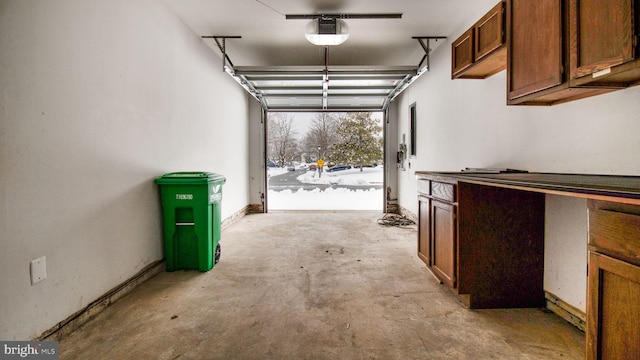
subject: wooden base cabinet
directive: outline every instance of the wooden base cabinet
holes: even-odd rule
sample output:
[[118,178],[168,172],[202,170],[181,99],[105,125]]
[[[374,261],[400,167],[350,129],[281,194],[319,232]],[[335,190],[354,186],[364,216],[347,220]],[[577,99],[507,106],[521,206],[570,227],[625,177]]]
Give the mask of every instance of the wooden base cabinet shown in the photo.
[[445,284],[454,289],[456,288],[456,232],[457,234],[455,215],[455,184],[434,181],[420,180],[425,186],[419,186],[419,220],[418,243],[418,255],[425,263],[433,274]]
[[544,258],[544,222],[545,200],[544,194],[459,182],[458,187],[458,209],[457,213],[458,241],[457,245],[458,267],[457,289],[459,296],[469,308],[499,308],[544,307],[545,303],[543,284]]
[[419,219],[418,242],[418,255],[436,277],[452,290],[462,304],[469,308],[495,308],[540,307],[545,305],[543,286],[544,250],[544,194],[506,189],[500,189],[439,178],[426,177],[418,180]]
[[[454,279],[448,285],[466,307],[477,308],[545,307],[543,284],[544,260],[545,194],[560,195],[588,199],[588,248],[586,331],[587,360],[640,360],[640,176],[535,173],[502,171],[425,172],[416,171],[421,202],[419,250],[428,253],[422,258],[441,279]],[[446,200],[441,199],[439,183],[455,184],[453,195]],[[452,250],[454,254],[452,273],[448,257]],[[452,202],[455,206],[444,206],[439,202]],[[535,8],[539,2],[532,2],[528,6]],[[612,5],[629,4],[625,0]]]
[[604,255],[596,252],[590,252],[589,259],[589,299],[587,313],[587,345],[588,359],[600,359],[635,360],[640,359],[640,267]]
[[451,203],[444,202],[433,199],[430,203],[431,223],[431,257],[432,259],[430,265],[431,269],[437,277],[450,287],[456,288],[456,235],[455,206]]
[[640,359],[640,207],[622,207],[610,203],[598,202],[589,202],[589,263],[587,313],[587,359],[616,359],[625,360]]
[[419,194],[418,198],[419,202],[418,227],[418,257],[429,267],[431,263],[430,255],[431,253],[430,217],[430,198]]

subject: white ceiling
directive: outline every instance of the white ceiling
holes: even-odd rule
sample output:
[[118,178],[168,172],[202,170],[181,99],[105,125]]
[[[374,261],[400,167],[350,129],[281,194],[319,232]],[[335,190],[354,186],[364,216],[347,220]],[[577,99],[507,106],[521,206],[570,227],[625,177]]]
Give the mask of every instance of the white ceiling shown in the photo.
[[[269,71],[259,80],[253,80],[249,77],[235,76],[239,82],[250,85],[246,88],[268,109],[311,110],[364,109],[384,109],[402,86],[412,81],[426,52],[414,37],[446,36],[448,40],[428,41],[433,52],[445,42],[449,43],[476,20],[497,4],[500,0],[163,0],[198,36],[242,36],[238,39],[227,39],[225,43],[226,52],[237,75],[252,68]],[[402,13],[402,19],[346,19],[349,29],[350,37],[344,44],[329,47],[327,58],[324,47],[312,45],[305,38],[305,27],[310,20],[287,20],[284,15],[297,14],[377,14],[381,13]],[[366,69],[367,77],[362,77],[357,70],[340,75],[354,77],[354,82],[341,84],[332,73],[324,82],[322,72],[325,63],[331,71],[345,66]],[[293,77],[300,72],[288,71],[292,67],[314,68],[314,83],[310,85],[308,79],[284,80],[283,75]],[[413,68],[397,79],[371,78],[371,72],[387,71],[391,68]],[[203,39],[218,55],[220,51],[214,39]],[[279,82],[270,81],[267,90],[259,88],[273,78]],[[345,87],[361,89],[345,91]],[[275,69],[278,75],[270,75]],[[382,96],[370,96],[380,92]],[[375,82],[385,83],[379,87]],[[443,51],[450,51],[446,45]]]
[[[235,66],[257,66],[324,65],[324,49],[307,42],[304,35],[308,20],[285,20],[285,14],[362,13],[402,13],[402,19],[347,19],[351,36],[344,44],[330,48],[329,60],[331,65],[417,66],[425,52],[412,36],[459,36],[455,31],[477,19],[496,4],[499,0],[163,0],[199,36],[213,35],[239,35],[242,39],[231,39],[226,42],[227,52]],[[215,50],[219,52],[213,39],[205,39]],[[433,49],[439,44],[432,43]]]

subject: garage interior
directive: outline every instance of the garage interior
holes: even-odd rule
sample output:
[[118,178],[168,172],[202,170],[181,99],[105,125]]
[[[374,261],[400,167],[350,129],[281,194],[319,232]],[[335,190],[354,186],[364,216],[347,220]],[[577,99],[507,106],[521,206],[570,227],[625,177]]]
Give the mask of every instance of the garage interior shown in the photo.
[[[441,284],[419,257],[417,224],[407,228],[382,226],[376,221],[388,213],[397,213],[418,222],[420,211],[418,175],[422,172],[459,172],[463,169],[514,169],[537,173],[620,175],[636,181],[639,175],[640,86],[617,86],[549,106],[508,104],[510,72],[505,68],[484,79],[453,78],[452,45],[500,1],[496,0],[397,0],[245,0],[241,1],[181,0],[53,0],[47,1],[1,0],[0,9],[0,259],[0,341],[60,341],[60,359],[113,358],[207,359],[212,358],[452,358],[582,359],[589,344],[585,334],[589,253],[589,207],[592,199],[548,191],[542,197],[543,286],[549,300],[545,308],[467,309],[446,284]],[[384,185],[383,212],[322,211],[266,212],[265,119],[267,111],[382,111],[384,115]],[[226,177],[221,196],[222,261],[207,273],[190,270],[166,272],[161,203],[156,178],[175,171],[210,171]],[[348,24],[349,37],[342,45],[312,45],[304,35],[319,17]],[[635,186],[627,207],[637,207],[640,196]],[[616,335],[611,340],[614,345],[640,337]],[[576,0],[552,0],[543,4],[574,4]],[[627,261],[640,273],[633,251]],[[640,288],[635,279],[625,297]],[[619,329],[637,335],[637,325]],[[634,320],[638,311],[620,317]],[[532,32],[531,40],[546,32]]]

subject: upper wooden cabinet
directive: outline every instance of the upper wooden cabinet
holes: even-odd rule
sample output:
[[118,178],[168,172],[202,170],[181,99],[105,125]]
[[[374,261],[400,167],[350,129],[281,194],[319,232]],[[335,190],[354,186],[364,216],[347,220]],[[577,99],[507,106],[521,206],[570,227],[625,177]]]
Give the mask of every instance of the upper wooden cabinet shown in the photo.
[[638,37],[640,33],[639,15],[640,9],[640,2],[632,0],[569,0],[570,6],[570,66],[571,77],[570,84],[576,86],[625,87],[640,82],[640,66]]
[[488,77],[506,68],[505,24],[504,15],[505,2],[500,2],[485,15],[468,30],[452,43],[452,79],[458,78],[481,79]]
[[512,105],[516,104],[533,105],[550,105],[586,97],[609,91],[601,89],[570,88],[569,84],[568,69],[568,17],[568,3],[564,0],[541,0],[537,1],[519,0],[509,0],[507,7],[507,45],[509,49],[507,60],[507,104]]
[[[481,61],[484,57],[489,55],[496,49],[503,48],[506,56],[506,48],[504,48],[506,38],[505,35],[505,23],[504,19],[505,15],[505,3],[501,1],[485,15],[474,25],[475,33],[475,58],[476,62]],[[506,68],[506,61],[501,65],[501,70]],[[502,60],[506,60],[505,56]]]
[[470,67],[474,62],[474,29],[470,28],[452,43],[452,78],[456,78],[464,75],[463,71]]
[[508,100],[512,102],[521,97],[541,91],[563,85],[563,69],[562,4],[562,0],[543,0],[539,1],[511,0],[507,18],[509,55],[508,60]]
[[640,83],[640,60],[637,60],[637,38],[639,1],[630,0],[542,0],[538,1],[508,0],[507,9],[507,46],[509,50],[507,61],[507,104],[551,105],[595,95]]

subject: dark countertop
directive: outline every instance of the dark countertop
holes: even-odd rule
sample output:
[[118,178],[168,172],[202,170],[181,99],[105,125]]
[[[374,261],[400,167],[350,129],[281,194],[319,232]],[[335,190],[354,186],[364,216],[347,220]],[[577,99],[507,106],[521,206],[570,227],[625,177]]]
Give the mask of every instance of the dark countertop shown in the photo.
[[578,174],[546,173],[512,172],[476,172],[472,171],[450,172],[417,171],[415,175],[419,178],[439,179],[444,180],[448,178],[461,182],[466,182],[496,186],[519,188],[523,190],[537,191],[549,193],[556,193],[572,196],[580,194],[587,198],[611,197],[632,200],[631,203],[640,203],[640,176],[604,175]]

